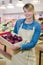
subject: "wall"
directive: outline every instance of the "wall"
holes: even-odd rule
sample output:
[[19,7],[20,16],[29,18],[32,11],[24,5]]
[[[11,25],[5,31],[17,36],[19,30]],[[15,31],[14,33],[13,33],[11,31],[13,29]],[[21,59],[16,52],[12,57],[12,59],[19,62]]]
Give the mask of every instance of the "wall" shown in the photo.
[[[7,16],[10,17],[8,15],[4,15],[2,14],[9,13],[19,13],[23,12],[23,8],[21,7],[19,7],[15,6],[18,0],[11,0],[13,1],[14,9],[10,9],[0,10],[0,16],[3,18],[7,18]],[[40,4],[38,3],[39,4],[34,4],[35,8],[35,11],[43,11],[43,0],[40,0]],[[24,3],[29,3],[27,2],[32,3],[32,0],[23,0]],[[9,0],[5,0],[6,6],[8,4]],[[11,18],[13,16],[14,18],[14,15],[10,15]],[[1,1],[2,0],[0,0],[0,1]],[[18,17],[19,17],[19,16],[18,15]]]

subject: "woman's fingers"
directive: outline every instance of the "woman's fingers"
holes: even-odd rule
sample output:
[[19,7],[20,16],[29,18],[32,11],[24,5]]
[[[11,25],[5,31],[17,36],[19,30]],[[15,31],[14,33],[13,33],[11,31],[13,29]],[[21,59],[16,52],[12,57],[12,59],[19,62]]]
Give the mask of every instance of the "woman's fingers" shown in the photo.
[[16,50],[20,48],[19,46],[12,45],[11,48],[12,50]]

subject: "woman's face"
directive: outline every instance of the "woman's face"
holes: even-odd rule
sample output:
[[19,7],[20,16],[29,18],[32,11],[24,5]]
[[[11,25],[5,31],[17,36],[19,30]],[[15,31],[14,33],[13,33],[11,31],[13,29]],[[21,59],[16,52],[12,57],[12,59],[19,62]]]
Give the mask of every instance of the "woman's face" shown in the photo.
[[28,9],[24,8],[24,14],[26,18],[26,19],[30,19],[33,18],[34,11],[33,10],[29,11]]

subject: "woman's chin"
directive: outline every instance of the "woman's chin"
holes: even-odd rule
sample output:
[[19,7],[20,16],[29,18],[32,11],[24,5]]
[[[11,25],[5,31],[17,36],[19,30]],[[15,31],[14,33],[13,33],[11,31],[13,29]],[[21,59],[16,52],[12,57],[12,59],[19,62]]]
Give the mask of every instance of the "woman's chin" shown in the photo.
[[31,17],[26,17],[26,19],[31,19]]

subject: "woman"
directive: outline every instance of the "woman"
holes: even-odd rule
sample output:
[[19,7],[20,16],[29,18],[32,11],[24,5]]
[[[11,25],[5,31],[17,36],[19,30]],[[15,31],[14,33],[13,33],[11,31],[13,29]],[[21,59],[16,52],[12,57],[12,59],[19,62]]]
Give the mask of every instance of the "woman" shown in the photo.
[[[13,61],[12,65],[16,64],[15,65],[18,65],[19,64],[19,65],[36,65],[35,47],[40,36],[41,28],[40,24],[37,21],[35,21],[35,17],[34,17],[34,6],[32,4],[28,3],[24,5],[23,10],[24,10],[25,19],[21,19],[17,21],[14,28],[14,33],[18,34],[18,35],[22,36],[22,37],[25,42],[20,44],[20,45],[19,44],[15,46],[12,46],[12,49],[17,50],[17,49],[20,49],[20,52],[19,52],[18,53],[14,55],[14,57],[12,58],[12,61]],[[23,50],[24,50],[24,51]],[[23,51],[23,52],[22,52]],[[14,58],[14,59],[13,59]]]

